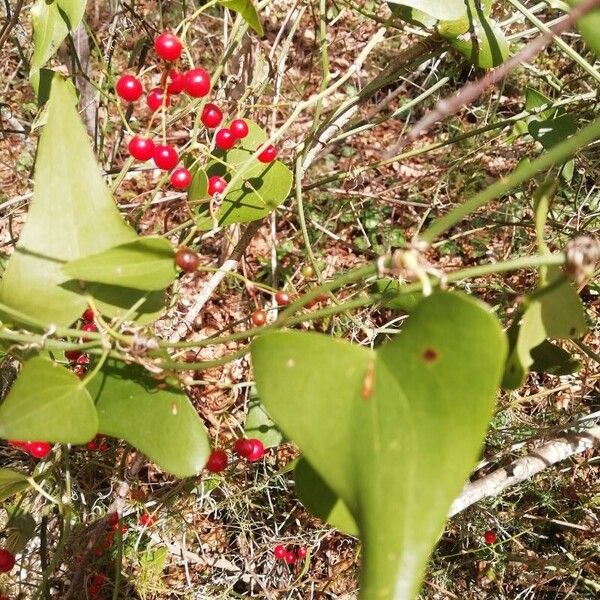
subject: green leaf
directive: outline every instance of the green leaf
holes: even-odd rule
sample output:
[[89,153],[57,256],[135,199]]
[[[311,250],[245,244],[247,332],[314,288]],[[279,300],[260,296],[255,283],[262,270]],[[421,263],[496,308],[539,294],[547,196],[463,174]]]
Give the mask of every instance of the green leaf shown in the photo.
[[555,117],[544,119],[532,119],[528,126],[528,130],[531,136],[543,146],[546,151],[550,149],[572,135],[577,131],[577,120],[573,115],[562,112],[557,112]]
[[348,507],[358,526],[364,549],[361,585],[361,599],[402,600],[416,597],[428,557],[442,530],[450,504],[458,494],[478,456],[494,406],[495,393],[506,355],[506,341],[498,321],[483,304],[460,294],[437,293],[423,300],[407,321],[402,333],[375,351],[317,334],[298,332],[266,333],[252,343],[252,355],[258,392],[267,409],[286,435],[296,442],[311,465]]
[[248,411],[244,429],[246,437],[259,439],[263,444],[265,448],[277,447],[282,442],[283,437],[280,431],[275,424],[258,398],[251,398],[248,404]]
[[0,502],[3,502],[10,497],[23,491],[29,488],[30,484],[27,480],[27,476],[16,471],[4,468],[0,468]]
[[[600,8],[596,8],[577,21],[577,26],[589,48],[598,55],[600,55],[600,37],[598,33],[600,30]],[[571,7],[575,6],[581,3],[583,0],[567,0]]]
[[79,444],[87,442],[97,434],[98,420],[95,407],[89,394],[75,374],[67,369],[45,358],[37,357],[26,361],[17,379],[0,408],[0,438],[24,441],[44,440],[43,441]]
[[403,311],[410,314],[418,305],[422,301],[423,297],[422,293],[406,293],[402,292],[404,286],[396,279],[384,278],[376,281],[373,286],[375,292],[383,295],[382,303],[385,307]]
[[262,37],[264,33],[257,11],[252,1],[253,0],[218,0],[218,4],[224,7],[239,13],[246,22],[258,35]]
[[[146,296],[143,292],[93,283],[82,287],[71,281],[61,268],[65,263],[84,257],[100,253],[116,246],[137,240],[138,236],[122,219],[107,187],[95,159],[88,136],[76,108],[76,93],[71,83],[56,74],[53,79],[48,109],[48,118],[40,137],[35,170],[34,197],[16,249],[8,263],[0,289],[0,301],[41,321],[64,326],[70,325],[88,305],[84,294],[91,293],[100,301],[103,312],[111,317],[123,315],[129,307]],[[152,295],[136,312],[144,323],[156,316],[162,292]]]
[[111,248],[100,253],[78,259],[65,264],[62,269],[64,273],[74,279],[96,282],[148,291],[162,290],[169,286],[176,277],[173,248],[168,240],[158,237],[146,237]]
[[531,371],[545,373],[559,376],[571,374],[580,370],[581,364],[578,360],[574,359],[572,355],[560,347],[546,340],[531,350],[531,357],[533,361],[530,368]]
[[431,29],[436,25],[438,21],[436,18],[416,9],[406,6],[395,4],[393,0],[388,1],[392,14],[397,17],[410,24],[421,27],[425,29]]
[[467,11],[464,0],[389,0],[391,3],[409,7],[416,9],[438,20],[458,20],[467,16]]
[[33,44],[34,48],[30,63],[30,77],[33,87],[37,91],[39,84],[39,71],[56,52],[68,33],[74,31],[83,19],[86,6],[86,0],[37,0],[31,8],[33,31]]
[[297,464],[294,473],[296,492],[298,498],[311,513],[341,531],[349,535],[358,536],[358,528],[352,515],[345,504],[331,489],[319,474],[306,459],[300,459]]
[[162,469],[179,477],[197,476],[205,465],[210,449],[205,429],[196,411],[185,394],[179,389],[150,377],[145,369],[135,366],[109,361],[89,384],[88,389],[96,403],[99,419],[99,433],[124,439],[145,454]]

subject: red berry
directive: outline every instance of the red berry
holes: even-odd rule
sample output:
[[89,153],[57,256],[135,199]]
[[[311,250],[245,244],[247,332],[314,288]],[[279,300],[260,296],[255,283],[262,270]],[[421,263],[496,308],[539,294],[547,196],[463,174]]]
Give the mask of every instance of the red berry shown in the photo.
[[170,94],[176,95],[180,93],[184,90],[185,86],[185,76],[184,74],[174,70],[170,70],[168,76],[169,82],[167,86],[167,93]]
[[289,295],[287,292],[283,291],[278,291],[275,295],[275,300],[278,306],[285,306],[289,304],[291,300]]
[[76,365],[74,369],[73,370],[74,374],[80,379],[84,378],[86,374],[86,368],[82,365]]
[[112,528],[113,528],[118,524],[119,520],[119,515],[117,512],[113,512],[108,515],[107,520],[107,525]]
[[274,549],[274,555],[277,560],[280,560],[285,559],[287,553],[286,548],[282,545],[276,545]]
[[88,365],[90,362],[89,356],[86,354],[81,354],[83,355],[79,356],[77,360],[76,359],[77,364],[82,365]]
[[155,165],[160,169],[169,171],[176,167],[176,166],[179,161],[179,157],[177,151],[173,147],[166,145],[159,145],[155,147],[153,158]]
[[15,558],[13,554],[6,549],[0,548],[0,572],[6,573],[12,570],[15,564]]
[[215,138],[216,147],[222,150],[227,150],[233,147],[236,141],[236,138],[230,129],[224,128],[217,131]]
[[239,438],[234,444],[234,452],[240,456],[245,458],[251,454],[253,450],[253,444],[248,439],[244,438]]
[[191,273],[196,271],[198,267],[199,263],[199,259],[198,255],[187,247],[181,247],[176,251],[175,258],[175,262],[177,266],[187,273]]
[[164,105],[166,107],[170,106],[170,98],[168,94],[165,94],[164,90],[158,87],[151,90],[148,94],[146,99],[148,107],[154,112],[158,110]]
[[201,120],[204,126],[210,129],[215,128],[220,125],[223,119],[223,114],[220,108],[216,105],[212,103],[209,103],[204,106],[201,116]]
[[92,585],[96,586],[101,587],[107,584],[108,580],[108,577],[102,573],[96,573],[92,582]]
[[116,91],[120,98],[129,102],[133,102],[139,99],[143,93],[143,88],[141,83],[135,76],[126,74],[119,78],[115,87]]
[[263,458],[265,454],[265,449],[263,443],[259,440],[255,438],[252,438],[248,440],[251,444],[251,452],[244,457],[250,462],[255,462]]
[[232,121],[229,127],[236,139],[242,139],[246,137],[249,132],[249,128],[245,120],[241,119],[237,119]]
[[78,350],[69,350],[64,352],[65,356],[69,361],[74,362],[78,360],[82,355],[82,354],[83,353]]
[[299,548],[298,547],[297,554],[298,559],[302,559],[306,557],[307,553],[307,549],[303,547]]
[[104,453],[108,451],[109,449],[109,448],[108,444],[104,441],[102,441],[99,446],[98,448],[99,452]]
[[210,91],[211,84],[210,81],[210,76],[203,68],[197,68],[188,71],[185,75],[185,90],[188,95],[198,98],[206,96]]
[[192,180],[192,175],[188,169],[184,167],[181,167],[176,169],[171,173],[170,180],[171,185],[175,188],[179,190],[183,190],[188,188]]
[[113,545],[114,541],[114,532],[110,531],[112,532],[107,533],[102,540],[102,545],[103,549],[107,550],[108,549]]
[[495,532],[491,530],[489,530],[484,533],[484,539],[487,545],[488,544],[494,544],[497,540],[497,536]]
[[166,32],[157,37],[154,42],[154,47],[157,54],[163,60],[170,62],[176,61],[181,55],[183,47],[179,38],[171,33]]
[[293,551],[287,551],[285,555],[285,560],[287,564],[294,564],[296,561],[296,556]]
[[251,316],[252,323],[257,327],[262,326],[266,323],[267,319],[267,315],[266,315],[265,311],[259,309],[255,311],[254,311]]
[[216,449],[211,452],[206,465],[206,468],[209,472],[216,473],[224,471],[228,465],[228,459],[227,455],[225,451],[220,449]]
[[222,177],[216,176],[211,176],[208,180],[208,193],[210,197],[217,193],[222,194],[227,186],[227,182]]
[[86,446],[87,450],[92,451],[97,451],[98,449],[98,437],[97,437],[92,440],[86,444]]
[[[84,323],[86,324],[82,325],[81,330],[84,332],[96,332],[98,331],[97,326],[93,323]],[[91,339],[87,336],[83,335],[81,339],[85,341]]]
[[41,459],[46,457],[50,453],[51,449],[51,444],[47,442],[43,441],[35,441],[28,444],[27,450],[33,457]]
[[128,149],[131,156],[137,160],[141,161],[145,161],[149,160],[153,157],[155,148],[154,142],[150,138],[146,138],[139,136],[134,136],[130,141],[128,145]]
[[269,163],[276,159],[277,151],[273,145],[268,145],[258,156],[258,160],[263,163]]
[[143,513],[145,514],[140,515],[139,520],[140,525],[146,527],[152,527],[155,523],[156,522],[155,518],[151,515],[147,513]]
[[93,309],[89,307],[83,312],[81,317],[84,322],[93,322],[95,317]]

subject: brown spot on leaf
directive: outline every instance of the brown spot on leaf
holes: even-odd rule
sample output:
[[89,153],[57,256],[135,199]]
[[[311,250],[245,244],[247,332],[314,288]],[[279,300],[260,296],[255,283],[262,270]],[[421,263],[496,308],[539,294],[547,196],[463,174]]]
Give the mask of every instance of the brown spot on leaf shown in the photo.
[[438,359],[438,352],[433,348],[426,348],[423,352],[422,357],[424,361],[429,363],[434,362]]

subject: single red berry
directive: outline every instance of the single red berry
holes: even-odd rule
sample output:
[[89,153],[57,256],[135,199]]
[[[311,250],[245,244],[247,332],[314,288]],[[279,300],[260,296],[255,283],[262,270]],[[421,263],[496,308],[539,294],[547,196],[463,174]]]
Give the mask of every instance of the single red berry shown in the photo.
[[82,354],[83,353],[78,350],[69,350],[64,352],[65,356],[69,361],[74,362],[78,360],[82,355]]
[[46,457],[50,453],[51,449],[51,444],[47,442],[43,441],[36,441],[34,442],[30,442],[27,449],[31,456],[41,459]]
[[88,355],[86,354],[80,354],[82,355],[78,357],[76,361],[77,364],[82,365],[87,365],[90,363],[90,359]]
[[133,102],[139,99],[143,93],[143,88],[141,83],[134,75],[123,74],[118,80],[115,87],[116,91],[120,98],[129,102]]
[[209,472],[216,473],[224,471],[228,465],[228,457],[225,451],[220,449],[214,449],[211,453],[206,464],[206,468]]
[[221,177],[217,176],[211,176],[208,180],[208,193],[211,197],[217,193],[222,194],[226,188],[227,184],[226,180]]
[[130,141],[128,145],[128,149],[131,156],[137,160],[141,161],[145,161],[149,160],[153,157],[155,148],[154,142],[150,138],[146,138],[139,136],[134,136]]
[[87,589],[88,593],[90,597],[95,598],[101,593],[101,588],[98,586],[91,584]]
[[93,322],[94,320],[95,315],[93,309],[89,307],[83,312],[81,317],[84,322]]
[[267,316],[264,310],[258,309],[253,312],[251,316],[252,323],[257,327],[262,326],[266,323],[267,319]]
[[179,161],[179,157],[177,152],[173,147],[166,145],[159,145],[155,147],[153,158],[155,165],[160,169],[169,171],[176,167],[176,166]]
[[210,129],[215,128],[220,125],[223,119],[223,114],[220,108],[216,105],[212,103],[209,103],[204,106],[201,116],[201,120],[204,126]]
[[285,555],[285,559],[286,563],[291,565],[295,563],[296,561],[296,556],[294,552],[292,551],[287,551]]
[[297,555],[298,559],[302,559],[306,557],[307,553],[307,549],[303,547],[299,547],[297,551]]
[[99,446],[98,448],[99,452],[104,453],[108,451],[109,449],[109,448],[108,444],[104,441],[102,441]]
[[188,169],[184,167],[181,167],[174,170],[173,171],[170,176],[170,182],[173,187],[179,190],[184,190],[188,188],[192,180],[192,175]]
[[155,518],[151,515],[147,513],[143,513],[139,518],[139,522],[141,526],[148,527],[152,527],[155,523],[156,522]]
[[263,163],[269,163],[275,160],[277,155],[277,151],[273,145],[268,145],[258,156],[258,160]]
[[175,262],[177,266],[187,273],[191,273],[196,271],[198,267],[199,263],[199,259],[198,255],[187,247],[181,247],[176,251],[175,258]]
[[245,458],[251,454],[253,450],[253,444],[248,439],[244,438],[240,438],[235,441],[234,446],[234,452],[240,456]]
[[236,119],[231,122],[229,128],[233,134],[236,139],[242,139],[246,137],[249,132],[249,128],[245,120],[241,119]]
[[282,545],[276,545],[274,549],[274,555],[277,560],[281,560],[285,559],[287,553],[286,548]]
[[15,564],[15,558],[13,554],[9,551],[3,548],[0,548],[0,572],[6,573],[12,570]]
[[228,150],[232,148],[236,142],[236,138],[230,129],[224,128],[218,130],[215,137],[215,143],[216,147],[222,150]]
[[484,539],[487,545],[488,544],[494,544],[497,540],[497,536],[495,532],[491,530],[489,530],[484,533]]
[[[81,330],[84,332],[96,332],[98,331],[97,326],[93,323],[86,323],[82,325]],[[82,340],[86,341],[90,339],[89,336],[82,335]]]
[[79,364],[74,367],[73,371],[76,376],[80,379],[84,378],[86,374],[86,368],[82,365]]
[[176,95],[180,93],[184,90],[185,86],[185,76],[184,74],[174,70],[170,70],[168,76],[169,81],[167,85],[167,93],[170,94]]
[[151,90],[148,94],[146,99],[147,105],[151,111],[155,112],[160,109],[163,105],[166,107],[170,106],[171,101],[169,95],[164,93],[164,90],[158,87]]
[[157,54],[163,60],[170,62],[174,62],[180,58],[183,48],[182,44],[178,37],[169,32],[165,32],[157,37],[154,42],[154,47]]
[[210,76],[203,68],[196,68],[188,71],[185,75],[185,90],[188,95],[198,98],[206,96],[210,91],[211,84],[210,81]]
[[285,306],[289,304],[291,300],[289,295],[287,292],[283,291],[278,291],[275,295],[275,302],[280,306]]
[[86,444],[86,446],[87,450],[92,451],[97,451],[98,449],[98,438],[96,435],[96,438],[95,438]]
[[255,462],[263,458],[265,454],[265,449],[263,443],[259,440],[255,438],[251,438],[248,440],[252,446],[251,452],[244,457],[250,462]]
[[119,522],[119,515],[117,512],[113,512],[108,515],[107,520],[107,525],[112,528],[114,528]]
[[105,586],[108,582],[108,578],[105,574],[101,573],[96,573],[96,574],[93,579],[92,584],[92,585],[96,586],[101,587]]

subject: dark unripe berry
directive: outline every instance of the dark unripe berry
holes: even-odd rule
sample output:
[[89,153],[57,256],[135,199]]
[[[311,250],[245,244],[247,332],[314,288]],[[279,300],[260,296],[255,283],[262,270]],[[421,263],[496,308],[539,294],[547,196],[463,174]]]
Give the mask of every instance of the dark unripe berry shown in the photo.
[[181,167],[176,169],[171,173],[170,178],[170,182],[173,187],[179,190],[184,190],[188,188],[192,180],[192,175],[188,169],[184,167]]
[[276,545],[274,549],[274,555],[277,560],[281,560],[285,559],[287,553],[286,548],[282,545]]
[[215,143],[216,147],[222,150],[227,150],[233,147],[236,141],[236,138],[233,134],[230,129],[224,128],[217,131],[215,138]]
[[255,438],[251,438],[247,441],[249,441],[251,445],[251,451],[244,457],[250,462],[255,462],[262,459],[265,454],[265,449],[263,443],[259,440]]
[[155,148],[154,142],[150,139],[139,136],[134,136],[130,141],[128,145],[128,149],[131,156],[137,160],[145,162],[153,157]]
[[68,350],[70,351],[65,351],[65,356],[69,361],[74,362],[78,360],[82,355],[82,354],[83,353],[78,350]]
[[153,157],[155,165],[160,169],[169,171],[176,167],[176,166],[179,161],[179,157],[176,150],[172,147],[167,145],[159,145],[155,147]]
[[251,318],[253,324],[258,327],[262,326],[266,323],[267,319],[267,315],[266,315],[265,311],[261,310],[262,309],[257,309],[252,313]]
[[3,548],[0,548],[0,572],[5,573],[11,571],[15,564],[15,558],[13,554],[9,551]]
[[211,176],[208,180],[208,192],[209,196],[213,196],[214,194],[219,193],[219,194],[223,193],[226,188],[227,184],[226,180],[221,177],[217,176]]
[[491,530],[489,530],[484,533],[484,539],[487,545],[488,544],[494,544],[497,540],[497,536],[495,532]]
[[225,451],[220,449],[216,449],[211,452],[206,465],[206,469],[210,472],[216,473],[224,471],[228,465],[228,459],[227,455]]
[[175,95],[180,94],[184,90],[185,86],[185,76],[184,74],[174,70],[170,70],[168,76],[167,93]]
[[163,60],[170,62],[174,62],[180,58],[183,48],[182,44],[178,37],[169,32],[165,32],[157,37],[154,42],[154,47],[157,54]]
[[175,262],[177,266],[187,273],[191,273],[196,271],[199,265],[199,259],[198,255],[187,247],[182,247],[177,250],[175,257]]
[[291,301],[290,297],[288,293],[284,291],[278,291],[275,295],[275,302],[276,302],[278,306],[284,306],[288,305]]
[[285,556],[285,560],[287,564],[291,565],[295,563],[296,561],[296,556],[293,551],[288,551]]
[[201,116],[201,120],[204,126],[210,129],[215,128],[219,126],[223,119],[223,114],[220,108],[216,105],[212,103],[209,103],[204,106]]
[[234,452],[240,456],[245,458],[251,454],[253,450],[253,444],[248,439],[244,438],[239,438],[234,444]]
[[33,457],[41,459],[46,457],[50,453],[51,449],[51,444],[47,442],[43,441],[35,441],[28,444],[27,450]]
[[154,88],[148,93],[146,101],[148,106],[153,113],[160,109],[164,105],[166,107],[170,106],[170,99],[168,94],[165,94],[164,90],[158,87]]
[[210,91],[211,84],[210,81],[210,76],[203,68],[196,68],[188,71],[185,75],[185,90],[188,95],[198,98],[206,96]]
[[126,74],[120,77],[117,82],[115,88],[119,97],[128,102],[133,102],[139,99],[143,93],[143,88],[141,83],[135,76]]
[[258,160],[263,163],[269,163],[275,160],[277,155],[277,151],[273,145],[268,145],[258,156]]
[[237,119],[232,121],[229,127],[231,131],[236,139],[242,139],[246,137],[249,132],[249,128],[245,120],[241,119]]

